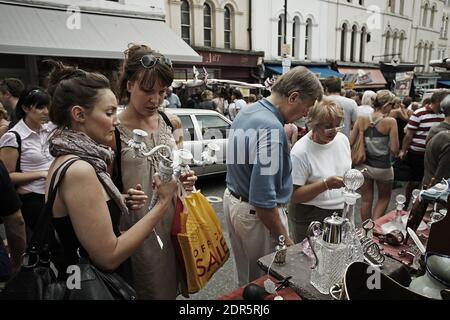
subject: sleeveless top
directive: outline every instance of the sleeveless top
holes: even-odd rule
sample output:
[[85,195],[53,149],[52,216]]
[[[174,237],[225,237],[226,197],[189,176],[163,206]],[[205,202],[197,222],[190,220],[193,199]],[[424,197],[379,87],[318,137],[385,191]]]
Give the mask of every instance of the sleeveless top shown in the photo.
[[377,168],[391,168],[391,156],[389,146],[389,135],[385,135],[378,131],[376,125],[385,118],[383,117],[371,122],[368,128],[364,132],[364,138],[366,155],[366,159],[365,164]]
[[[52,223],[59,239],[60,246],[62,250],[62,261],[60,261],[59,272],[65,274],[67,266],[76,264],[80,261],[77,253],[78,249],[81,256],[89,257],[86,251],[81,245],[77,237],[69,215],[56,218],[52,216]],[[112,198],[106,202],[108,207],[112,223],[113,231],[117,238],[121,234],[119,226],[120,226],[121,212],[119,208]],[[128,282],[131,282],[130,262],[128,258],[114,271],[122,277]]]
[[[143,242],[131,257],[133,285],[140,299],[174,300],[181,291],[181,271],[179,267],[175,250],[172,243],[171,234],[172,221],[175,213],[175,201],[169,207],[167,211],[155,226],[155,232],[150,234],[147,239]],[[138,210],[130,210],[129,215],[121,217],[121,230],[127,230],[148,213],[149,205],[153,195],[153,190],[152,186],[153,176],[159,165],[159,159],[157,153],[147,158],[136,157],[133,149],[129,147],[127,143],[133,136],[132,131],[120,123],[117,127],[120,133],[121,147],[121,166],[123,190],[135,187],[138,183],[142,185],[142,189],[148,197],[144,207]],[[158,145],[163,144],[175,149],[176,145],[171,130],[160,115],[158,131],[148,135],[144,140],[148,150]],[[162,250],[155,235],[158,235],[163,243]]]

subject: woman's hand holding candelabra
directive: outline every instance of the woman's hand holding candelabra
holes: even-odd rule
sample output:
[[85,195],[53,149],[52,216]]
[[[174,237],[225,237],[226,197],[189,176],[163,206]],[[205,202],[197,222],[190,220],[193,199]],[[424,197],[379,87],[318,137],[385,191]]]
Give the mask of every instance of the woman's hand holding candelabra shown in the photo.
[[[136,128],[133,132],[133,138],[128,143],[129,146],[134,149],[135,155],[137,157],[148,157],[158,152],[159,158],[160,159],[158,172],[162,183],[169,182],[174,175],[177,180],[179,180],[185,190],[190,192],[195,190],[195,182],[197,178],[192,170],[190,170],[189,164],[202,165],[211,164],[217,161],[215,153],[220,149],[215,143],[209,143],[202,154],[202,161],[195,160],[190,152],[184,149],[176,150],[172,150],[168,145],[159,145],[148,151],[144,140],[147,135],[145,131]],[[157,193],[155,193],[150,204],[149,209],[153,208],[157,200]]]

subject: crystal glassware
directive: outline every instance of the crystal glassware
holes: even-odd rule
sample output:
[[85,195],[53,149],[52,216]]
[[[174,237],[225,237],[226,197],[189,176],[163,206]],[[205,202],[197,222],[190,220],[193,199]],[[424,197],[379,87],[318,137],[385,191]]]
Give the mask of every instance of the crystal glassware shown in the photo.
[[345,205],[343,212],[343,217],[348,219],[351,224],[355,227],[354,214],[354,207],[358,198],[362,197],[356,192],[364,183],[364,177],[361,171],[354,169],[350,169],[345,173],[343,178],[343,182],[345,186],[345,190],[343,193]]

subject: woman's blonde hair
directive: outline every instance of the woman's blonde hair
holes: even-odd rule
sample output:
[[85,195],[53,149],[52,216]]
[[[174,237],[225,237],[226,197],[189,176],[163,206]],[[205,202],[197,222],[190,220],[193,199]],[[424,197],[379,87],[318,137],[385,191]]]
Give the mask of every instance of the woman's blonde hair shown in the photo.
[[318,125],[328,123],[333,123],[338,120],[341,122],[344,118],[344,112],[341,106],[336,102],[328,98],[324,97],[321,101],[318,102],[309,110],[308,115],[307,124],[310,129],[314,130]]
[[376,110],[378,110],[384,107],[386,104],[391,103],[392,103],[394,98],[395,98],[395,95],[388,90],[379,90],[378,92],[377,90],[375,101],[374,99],[373,108]]

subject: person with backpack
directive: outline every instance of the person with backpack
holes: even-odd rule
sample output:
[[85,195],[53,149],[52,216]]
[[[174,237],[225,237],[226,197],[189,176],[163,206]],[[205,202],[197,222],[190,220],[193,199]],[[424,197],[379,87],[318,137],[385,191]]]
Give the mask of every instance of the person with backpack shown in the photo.
[[50,133],[54,128],[53,124],[48,122],[50,98],[49,94],[43,89],[39,87],[34,87],[23,92],[18,101],[15,111],[18,122],[0,138],[0,158],[4,163],[10,175],[11,180],[16,186],[17,192],[22,202],[22,212],[25,222],[27,230],[27,239],[31,238],[38,216],[45,204],[45,182],[48,170],[53,160],[53,158],[49,152],[47,140]]
[[[392,155],[397,155],[399,152],[399,142],[397,124],[396,120],[389,115],[394,105],[394,96],[389,90],[381,90],[377,92],[373,105],[374,111],[369,121],[366,117],[359,117],[356,122],[350,136],[350,144],[353,145],[356,141],[360,131],[364,132],[364,144],[366,156],[366,161],[355,168],[360,170],[367,169],[363,172],[365,180],[361,190],[362,195],[361,214],[361,222],[369,219],[376,220],[384,215],[389,204],[394,178],[394,172],[392,164]],[[378,191],[378,199],[372,214],[373,196],[373,184],[375,180]]]
[[[158,170],[160,156],[156,153],[148,157],[136,157],[134,149],[128,146],[128,141],[133,138],[133,129],[142,129],[149,134],[144,140],[148,151],[159,145],[166,145],[172,149],[176,149],[175,139],[172,133],[173,126],[164,113],[157,111],[163,101],[166,90],[173,81],[174,73],[170,59],[158,53],[145,45],[131,45],[126,52],[126,58],[123,63],[119,84],[118,99],[127,106],[119,116],[120,123],[117,127],[115,147],[116,153],[114,169],[114,179],[116,186],[123,191],[140,183],[140,188],[148,197],[143,209],[131,210],[129,215],[124,216],[121,223],[122,230],[129,230],[147,216],[147,209],[153,196],[152,178]],[[176,193],[173,193],[173,200],[167,209],[165,215],[155,226],[155,232],[150,235],[132,256],[132,266],[133,286],[136,290],[139,299],[175,299],[182,289],[182,279],[175,250],[172,244],[171,235],[172,221],[175,213]],[[192,173],[181,175],[180,179],[188,192],[192,190],[197,177]]]

